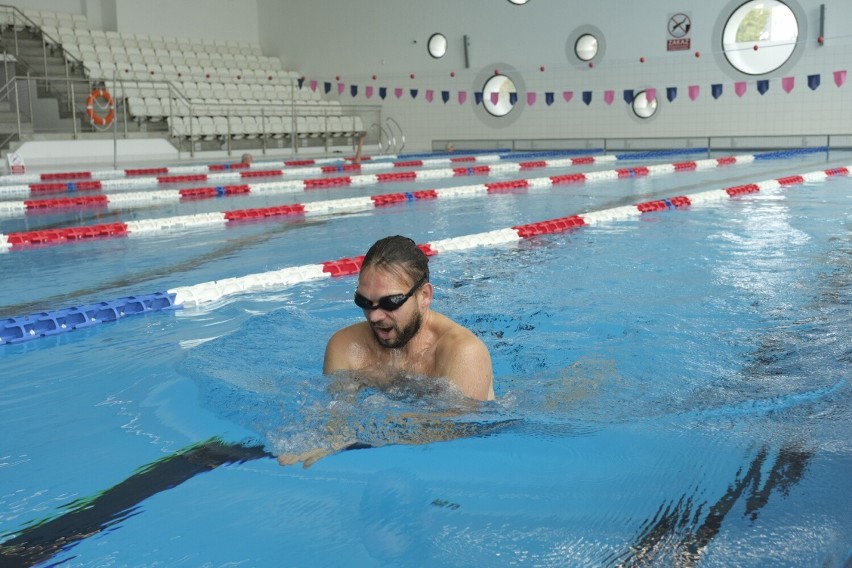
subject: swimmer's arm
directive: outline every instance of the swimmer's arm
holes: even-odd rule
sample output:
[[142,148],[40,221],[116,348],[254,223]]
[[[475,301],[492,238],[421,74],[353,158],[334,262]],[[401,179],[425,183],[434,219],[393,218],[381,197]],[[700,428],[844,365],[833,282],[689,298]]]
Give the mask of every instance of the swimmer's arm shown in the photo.
[[460,341],[441,349],[438,354],[441,363],[440,375],[448,379],[458,386],[466,396],[472,399],[482,401],[494,399],[492,362],[487,347],[475,336],[471,334]]
[[333,374],[339,371],[347,371],[358,370],[357,360],[359,356],[363,358],[363,351],[357,338],[356,326],[351,326],[337,331],[328,341],[325,351],[323,365],[323,373],[327,375]]

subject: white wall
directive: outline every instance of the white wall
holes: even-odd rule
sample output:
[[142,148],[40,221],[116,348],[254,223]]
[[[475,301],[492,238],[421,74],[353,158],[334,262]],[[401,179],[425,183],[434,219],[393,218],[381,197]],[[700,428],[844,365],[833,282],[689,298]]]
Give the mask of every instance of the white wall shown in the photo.
[[124,32],[156,34],[166,36],[187,36],[197,38],[217,38],[258,43],[258,17],[256,0],[115,0],[118,31]]
[[168,36],[186,36],[198,38],[215,38],[232,39],[258,43],[258,13],[256,0],[61,0],[7,0],[7,4],[22,9],[50,10],[84,14],[88,17],[90,28],[133,33],[144,33]]
[[[119,31],[234,39],[260,43],[266,54],[279,56],[286,66],[321,82],[344,83],[343,103],[381,104],[384,114],[401,122],[411,147],[427,147],[434,138],[507,138],[636,137],[843,133],[852,131],[852,80],[841,89],[833,85],[832,72],[852,66],[852,38],[845,30],[852,17],[852,3],[845,0],[787,0],[802,17],[802,31],[795,61],[780,71],[763,77],[771,81],[771,91],[762,97],[755,91],[755,78],[738,75],[723,61],[718,33],[721,21],[743,1],[701,2],[694,0],[658,0],[654,2],[533,0],[521,7],[502,0],[116,0],[11,0],[12,4],[23,8],[56,9],[85,13],[94,27],[114,25]],[[519,86],[520,102],[507,120],[492,119],[473,104],[473,94],[496,68],[510,76]],[[657,117],[642,122],[634,118],[622,100],[623,90],[650,87],[663,97],[666,87],[677,86],[680,95],[672,104],[662,100]],[[606,44],[605,56],[594,69],[578,64],[572,53],[571,37],[583,26],[596,26]],[[668,16],[683,10],[692,17],[691,50],[679,53],[666,52]],[[449,39],[449,52],[443,59],[432,59],[425,50],[429,36],[438,31]],[[365,98],[365,86],[405,89],[400,100],[390,94],[385,101]],[[817,44],[820,4],[826,7],[825,45]],[[781,76],[795,76],[797,88],[787,95],[780,88]],[[806,87],[806,76],[820,73],[823,85],[814,92]],[[716,101],[709,95],[711,83],[723,83],[725,94]],[[736,80],[748,82],[748,93],[739,98],[732,91]],[[697,101],[689,101],[686,88],[694,83],[702,88]],[[463,36],[470,36],[470,68],[465,68]],[[615,102],[609,106],[602,102],[604,90],[615,91]],[[537,92],[539,100],[533,107],[525,103],[526,92]],[[556,102],[548,108],[543,99],[546,91],[556,92]],[[593,91],[593,104],[583,105],[580,92]],[[575,92],[573,101],[565,104],[560,95],[565,89]],[[447,105],[440,101],[440,91],[447,89],[453,98]],[[459,105],[456,95],[462,90],[468,93],[468,103]],[[435,90],[435,101],[428,104],[424,99],[426,89]],[[349,85],[359,85],[359,96],[349,96]],[[418,88],[418,97],[412,100],[408,92]]]
[[[384,103],[384,112],[401,122],[411,145],[426,146],[434,138],[530,138],[790,134],[849,132],[852,128],[852,68],[849,84],[839,89],[832,83],[832,72],[852,66],[852,39],[846,39],[846,23],[852,20],[852,3],[842,0],[788,0],[804,17],[796,63],[766,77],[773,84],[765,96],[756,93],[755,79],[734,73],[721,56],[721,40],[713,31],[742,1],[708,2],[669,0],[626,2],[619,0],[573,3],[562,0],[531,0],[526,6],[516,6],[505,0],[369,0],[325,0],[285,3],[275,0],[258,0],[260,41],[266,52],[279,55],[287,66],[317,80],[361,85],[359,97],[352,99],[347,86],[342,102],[370,103],[363,95],[365,85],[405,88],[405,95],[398,100],[390,94]],[[509,120],[490,120],[472,105],[473,95],[495,68],[510,75],[522,89],[537,92],[540,100],[533,106],[525,105],[525,92]],[[666,87],[678,86],[678,98],[671,104],[662,100],[657,117],[642,122],[634,118],[622,99],[623,91],[652,86],[664,97]],[[594,69],[577,64],[569,38],[578,28],[588,25],[599,28],[606,43],[606,55]],[[668,16],[686,10],[692,18],[691,50],[680,53],[666,52]],[[427,39],[436,31],[448,36],[450,51],[444,59],[432,59],[426,52]],[[442,103],[438,97],[441,89],[468,91],[468,104]],[[817,45],[820,4],[826,4],[826,44]],[[789,95],[780,89],[780,76],[796,76],[796,88]],[[806,87],[807,75],[822,73],[822,86],[814,92]],[[471,69],[464,69],[463,35],[469,35]],[[747,95],[738,98],[733,92],[734,81],[749,81]],[[724,95],[716,101],[710,95],[710,84],[724,83]],[[687,87],[700,84],[701,96],[694,102],[687,97]],[[586,107],[579,98],[582,90],[593,91],[594,102]],[[549,108],[543,101],[545,91],[555,91],[558,100]],[[601,102],[605,90],[615,90],[615,101],[611,106]],[[560,96],[563,90],[574,91],[574,100],[566,104]],[[435,89],[435,103],[424,102],[424,91]],[[408,96],[410,87],[420,90],[416,100]]]

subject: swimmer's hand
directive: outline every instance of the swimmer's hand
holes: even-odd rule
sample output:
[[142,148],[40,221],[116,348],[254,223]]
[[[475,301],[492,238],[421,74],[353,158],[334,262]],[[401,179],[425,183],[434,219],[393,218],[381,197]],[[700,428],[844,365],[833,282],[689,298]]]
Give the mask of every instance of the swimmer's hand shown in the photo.
[[303,464],[303,468],[308,468],[319,460],[329,455],[333,451],[319,448],[299,454],[285,454],[278,456],[278,461],[281,466],[289,466],[297,464],[301,462]]
[[300,453],[284,454],[278,456],[279,465],[284,466],[289,466],[302,463],[304,469],[306,469],[321,459],[339,452],[354,445],[351,443],[336,444],[331,448],[317,448]]

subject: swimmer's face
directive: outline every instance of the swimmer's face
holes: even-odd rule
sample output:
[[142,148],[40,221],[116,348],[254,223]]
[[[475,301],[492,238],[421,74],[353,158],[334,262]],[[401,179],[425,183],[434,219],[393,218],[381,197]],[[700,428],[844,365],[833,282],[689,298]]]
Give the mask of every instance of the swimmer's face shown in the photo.
[[[424,311],[431,299],[431,285],[427,282],[420,287],[405,303],[395,310],[389,311],[378,308],[364,311],[365,316],[377,341],[383,346],[389,348],[400,348],[407,344],[418,332],[422,324]],[[380,268],[369,267],[361,272],[357,291],[360,295],[376,304],[382,297],[408,293],[415,284],[403,275]]]

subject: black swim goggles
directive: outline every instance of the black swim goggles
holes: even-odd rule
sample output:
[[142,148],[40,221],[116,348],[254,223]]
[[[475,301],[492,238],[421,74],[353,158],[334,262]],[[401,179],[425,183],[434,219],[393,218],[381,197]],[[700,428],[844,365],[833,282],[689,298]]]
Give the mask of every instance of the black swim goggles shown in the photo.
[[378,309],[389,312],[394,311],[401,307],[427,280],[427,276],[425,274],[411,289],[407,294],[397,294],[385,296],[381,298],[374,304],[360,293],[356,292],[354,296],[354,301],[357,306],[367,311],[372,311]]

